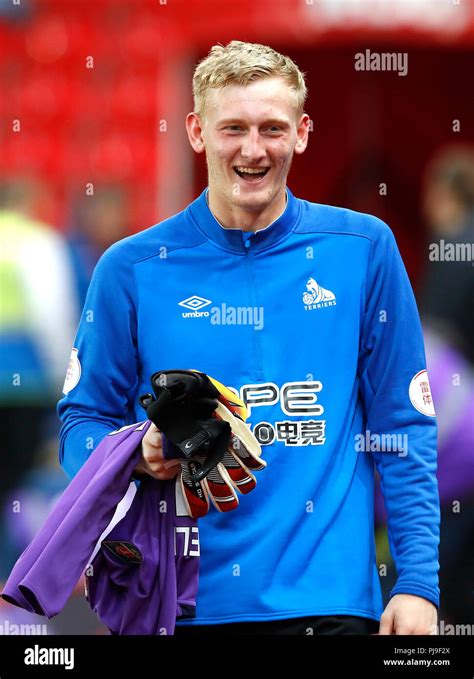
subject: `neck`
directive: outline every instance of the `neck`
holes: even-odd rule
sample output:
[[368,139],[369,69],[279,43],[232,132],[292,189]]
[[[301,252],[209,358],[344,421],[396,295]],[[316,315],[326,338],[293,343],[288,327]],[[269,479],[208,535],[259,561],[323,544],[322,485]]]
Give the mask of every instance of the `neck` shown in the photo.
[[271,203],[265,206],[261,211],[248,209],[233,205],[220,200],[210,188],[207,194],[207,203],[212,213],[216,219],[223,228],[234,229],[239,229],[245,232],[255,232],[269,226],[281,216],[285,210],[287,201],[287,194],[284,186]]

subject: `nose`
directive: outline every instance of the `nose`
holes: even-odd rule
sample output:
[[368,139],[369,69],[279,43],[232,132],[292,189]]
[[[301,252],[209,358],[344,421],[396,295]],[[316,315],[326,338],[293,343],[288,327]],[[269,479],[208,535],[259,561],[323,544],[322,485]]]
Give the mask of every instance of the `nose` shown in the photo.
[[254,162],[264,157],[266,153],[258,129],[252,127],[249,132],[245,136],[242,143],[241,154],[244,159],[253,161]]

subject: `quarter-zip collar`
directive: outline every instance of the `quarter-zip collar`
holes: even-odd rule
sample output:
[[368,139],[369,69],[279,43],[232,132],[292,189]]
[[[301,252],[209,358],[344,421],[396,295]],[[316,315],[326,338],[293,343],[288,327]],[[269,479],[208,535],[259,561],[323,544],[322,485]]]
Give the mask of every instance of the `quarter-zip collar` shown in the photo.
[[254,250],[263,250],[278,242],[291,232],[299,219],[301,207],[299,202],[294,196],[288,187],[286,187],[287,202],[283,213],[268,226],[255,232],[245,232],[238,228],[226,228],[221,225],[210,210],[207,200],[208,187],[206,187],[197,199],[188,206],[187,210],[200,232],[221,247],[236,252],[243,253],[250,247]]

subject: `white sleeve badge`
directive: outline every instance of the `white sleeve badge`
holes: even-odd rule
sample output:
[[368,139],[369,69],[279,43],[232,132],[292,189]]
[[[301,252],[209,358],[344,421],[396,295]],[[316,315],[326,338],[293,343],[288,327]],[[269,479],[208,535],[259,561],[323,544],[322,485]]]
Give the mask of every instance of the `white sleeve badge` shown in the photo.
[[412,404],[419,412],[430,417],[435,417],[436,415],[428,378],[427,370],[422,370],[415,375],[410,382],[409,391],[409,397]]
[[78,356],[78,349],[74,348],[73,347],[69,361],[68,367],[64,384],[63,389],[63,393],[66,395],[73,389],[76,387],[79,382],[81,375],[81,365]]

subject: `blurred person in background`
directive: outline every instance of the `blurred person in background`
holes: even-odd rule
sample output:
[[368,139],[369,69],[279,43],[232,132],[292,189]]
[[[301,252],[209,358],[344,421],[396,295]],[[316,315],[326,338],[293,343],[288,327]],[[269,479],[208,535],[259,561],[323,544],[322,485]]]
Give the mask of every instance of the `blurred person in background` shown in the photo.
[[439,445],[438,476],[441,507],[440,574],[440,588],[443,593],[440,611],[440,621],[453,624],[474,624],[474,370],[461,352],[425,322],[426,351],[438,421],[438,437]]
[[[0,590],[2,580],[6,579],[17,558],[28,546],[33,539],[67,485],[67,480],[58,462],[57,456],[58,438],[58,418],[48,418],[44,427],[44,434],[35,450],[34,458],[19,480],[17,485],[7,493],[0,508],[0,526],[2,524],[0,570]],[[84,597],[84,583],[81,578],[64,610],[52,620],[31,613],[7,604],[0,598],[0,634],[9,634],[28,633],[18,631],[18,626],[28,626],[22,628],[36,634],[103,634],[107,631],[90,609]]]
[[[474,620],[474,562],[472,546],[474,542],[474,376],[470,362],[474,362],[474,268],[469,256],[474,238],[474,153],[470,148],[456,147],[440,151],[428,166],[423,197],[423,209],[429,229],[429,244],[425,270],[418,296],[423,323],[427,361],[438,423],[438,476],[441,509],[440,570],[440,589],[442,593],[439,618],[449,624],[472,624]],[[377,482],[376,498],[377,550],[379,564],[388,564],[387,576],[381,578],[384,593],[388,594],[396,579],[396,571],[388,549],[386,518],[380,486]],[[457,245],[467,245],[465,262],[455,255]],[[454,246],[452,259],[445,249],[446,243]]]
[[125,187],[117,184],[95,186],[93,195],[83,195],[73,200],[71,223],[67,229],[66,236],[76,283],[76,290],[81,307],[84,303],[87,291],[95,265],[103,252],[115,242],[123,238],[127,235],[129,223],[129,198]]
[[44,522],[57,499],[67,486],[67,481],[61,468],[57,463],[58,429],[57,419],[47,418],[43,424],[41,435],[32,449],[33,453],[16,484],[4,497],[0,509],[0,520],[3,527],[2,536],[2,550],[0,562],[0,581],[6,578],[18,557],[26,548]]
[[[440,570],[441,600],[439,618],[446,624],[474,624],[474,465],[474,371],[462,353],[436,328],[424,323],[424,334],[427,360],[433,397],[436,409],[438,425],[438,479],[441,509]],[[388,595],[396,580],[395,566],[388,550],[386,517],[380,483],[377,483],[375,505],[377,552],[379,567],[385,563],[388,572],[381,579],[384,594]]]
[[443,593],[439,618],[450,624],[474,624],[474,457],[474,316],[474,150],[466,145],[441,149],[427,167],[423,200],[423,210],[428,225],[430,241],[426,257],[426,264],[418,295],[421,315],[425,329],[427,358],[439,428],[439,451],[438,474],[441,505],[440,584]]
[[13,180],[0,185],[0,288],[1,294],[0,317],[0,411],[2,450],[0,465],[0,501],[4,499],[5,493],[17,485],[22,474],[30,470],[36,449],[41,443],[48,417],[55,418],[55,403],[64,381],[64,372],[79,315],[68,251],[63,237],[51,227],[34,218],[35,194],[41,187],[33,181]]
[[460,349],[470,362],[474,364],[474,269],[473,265],[474,247],[474,150],[462,147],[443,149],[428,166],[423,201],[424,213],[428,224],[430,241],[424,279],[421,285],[419,298],[421,316],[437,327]]

